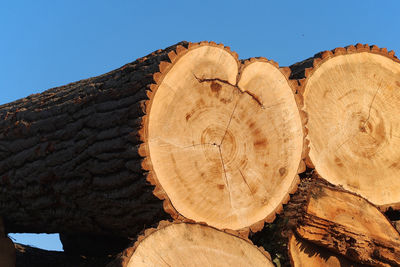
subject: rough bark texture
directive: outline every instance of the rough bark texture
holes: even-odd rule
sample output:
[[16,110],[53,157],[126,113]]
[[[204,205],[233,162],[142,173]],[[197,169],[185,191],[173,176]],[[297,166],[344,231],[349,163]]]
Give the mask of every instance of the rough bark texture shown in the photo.
[[141,168],[141,158],[137,152],[140,142],[137,132],[140,127],[143,114],[143,102],[147,99],[146,91],[153,80],[153,73],[158,72],[160,60],[168,60],[167,54],[177,46],[173,46],[164,50],[160,50],[106,74],[55,88],[0,106],[0,214],[4,216],[7,232],[24,232],[109,234],[120,236],[134,236],[145,227],[153,224],[166,217],[162,208],[162,202],[152,195],[152,187],[147,183]]
[[323,266],[328,267],[360,267],[365,265],[357,263],[352,262],[340,255],[334,253],[325,248],[317,246],[312,243],[302,239],[293,234],[289,239],[289,248],[288,246],[291,262],[291,266],[296,267],[319,267]]
[[303,180],[298,192],[292,198],[285,211],[285,215],[290,218],[289,223],[300,237],[344,256],[351,260],[361,263],[376,266],[400,266],[400,236],[393,226],[377,208],[369,202],[361,197],[338,187],[332,186],[320,179]]

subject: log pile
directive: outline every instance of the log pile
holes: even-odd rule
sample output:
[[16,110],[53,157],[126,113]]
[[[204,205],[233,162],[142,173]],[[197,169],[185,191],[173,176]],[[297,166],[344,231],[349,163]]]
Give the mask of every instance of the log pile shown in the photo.
[[[279,67],[276,62],[262,58],[241,59],[227,47],[211,42],[192,43],[182,42],[137,60],[107,74],[55,88],[0,106],[0,214],[4,219],[4,232],[0,232],[0,246],[9,242],[4,233],[18,232],[60,233],[65,253],[49,256],[53,262],[74,262],[75,266],[106,265],[110,267],[141,266],[272,266],[281,264],[271,246],[277,241],[265,235],[261,244],[255,240],[256,233],[273,223],[277,213],[285,223],[275,231],[283,232],[285,253],[293,266],[400,266],[400,234],[382,212],[400,208],[400,190],[398,161],[400,136],[397,101],[400,97],[400,62],[393,53],[375,46],[359,45],[322,52],[311,58],[288,67]],[[17,266],[23,266],[28,255],[45,252],[27,249],[28,253],[21,253],[25,248],[17,245]],[[9,249],[0,255],[14,265],[15,251]],[[257,244],[273,252],[272,256]]]
[[[306,160],[308,167],[315,170],[314,185],[305,184],[305,191],[299,189],[288,208],[290,218],[301,216],[300,220],[293,223],[297,236],[359,263],[375,266],[400,266],[400,237],[397,231],[381,212],[399,208],[400,186],[398,178],[399,143],[398,128],[399,122],[397,101],[400,96],[400,62],[392,52],[373,46],[357,44],[357,45],[322,52],[309,59],[291,66],[292,73],[291,78],[299,80],[300,86],[299,90],[304,99],[304,110],[308,116],[307,128],[310,150]],[[291,246],[293,266],[301,266],[294,260],[299,258],[295,246]],[[321,178],[329,187],[321,185]],[[307,193],[300,197],[302,191]],[[298,201],[303,203],[296,207]]]

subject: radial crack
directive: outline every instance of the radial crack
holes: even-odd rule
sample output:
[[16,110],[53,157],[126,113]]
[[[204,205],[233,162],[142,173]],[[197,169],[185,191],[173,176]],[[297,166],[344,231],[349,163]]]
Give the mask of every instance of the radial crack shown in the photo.
[[158,255],[160,258],[168,267],[173,267],[160,255]]
[[376,142],[378,143],[378,140],[369,133],[367,132],[366,131],[367,135],[368,135]]
[[238,103],[238,101],[237,101],[234,107],[229,120],[224,134],[219,145],[220,146],[221,146],[224,139],[228,130],[232,119]]
[[244,93],[248,95],[263,109],[265,108],[263,104],[259,98],[254,94],[246,90],[242,90],[238,85],[234,85],[229,82],[229,81],[218,78],[198,78],[193,72],[193,75],[199,83],[208,82],[212,82],[217,81],[222,83],[227,84],[235,88],[242,94],[244,94]]
[[238,170],[242,177],[250,192],[253,197],[253,193],[245,177],[239,168]]
[[378,93],[378,92],[380,89],[382,85],[382,80],[380,84],[380,85],[377,89],[369,106],[369,109],[367,118],[363,124],[362,128],[364,128],[370,117],[371,113],[372,106]]
[[201,143],[199,144],[193,144],[188,146],[182,147],[183,149],[193,147],[204,145],[211,145],[215,146],[215,144],[211,143]]
[[263,108],[267,109],[277,106],[285,104],[283,101],[278,103],[276,103],[265,107]]
[[349,141],[359,133],[356,133],[354,134],[348,138],[342,143],[338,146],[338,147],[334,152],[334,153],[338,151],[343,145]]
[[240,91],[249,95],[254,100],[259,104],[262,109],[266,109],[265,108],[260,99],[254,94],[248,91],[244,91],[240,90]]
[[231,194],[231,192],[227,176],[224,162],[222,155],[222,151],[220,146],[218,146],[220,157],[224,173],[226,187],[227,187],[229,194],[229,198],[231,207],[233,208]]

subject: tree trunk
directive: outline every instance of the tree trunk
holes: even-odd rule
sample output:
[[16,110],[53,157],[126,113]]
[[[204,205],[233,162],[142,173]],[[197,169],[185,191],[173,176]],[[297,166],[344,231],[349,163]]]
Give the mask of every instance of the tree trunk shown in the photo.
[[300,90],[304,98],[304,108],[309,118],[307,126],[310,149],[308,164],[315,169],[326,180],[336,185],[341,185],[345,188],[361,195],[384,210],[391,206],[395,208],[400,207],[400,182],[398,178],[400,174],[399,156],[400,152],[400,122],[398,114],[400,113],[400,62],[393,53],[375,46],[361,45],[350,46],[320,53],[309,59],[291,66],[292,74],[291,79],[301,79],[302,86]]
[[292,234],[289,239],[289,246],[288,246],[291,263],[292,267],[322,267],[320,266],[329,267],[360,267],[365,265],[352,262],[340,255],[334,253],[325,248],[317,246],[314,244],[298,237],[294,234]]
[[151,186],[146,183],[140,163],[142,159],[137,152],[140,142],[138,130],[141,126],[144,102],[147,98],[146,91],[153,80],[153,73],[157,72],[159,63],[168,59],[168,53],[175,50],[177,45],[164,50],[160,50],[106,74],[45,91],[11,103],[0,106],[0,214],[4,215],[7,232],[54,232],[127,235],[134,236],[147,225],[151,225],[166,217],[162,209],[162,202],[153,196]]
[[365,264],[377,266],[400,266],[400,236],[391,223],[379,210],[378,208],[360,196],[340,188],[331,186],[323,183],[320,179],[314,179],[311,181],[306,181],[301,185],[300,189],[293,197],[286,210],[286,215],[291,218],[290,224],[294,226],[295,231],[300,237],[344,256],[351,260]]
[[135,244],[119,255],[116,260],[106,266],[108,267],[157,266],[246,266],[274,266],[268,253],[261,248],[256,247],[249,240],[205,225],[188,223],[170,223],[162,220],[157,229],[152,228],[145,231],[144,235],[139,237]]
[[0,214],[4,214],[9,232],[51,232],[99,234],[134,236],[141,230],[165,218],[161,203],[153,197],[148,181],[156,185],[154,194],[164,200],[164,209],[176,219],[187,219],[206,223],[218,228],[256,231],[262,228],[264,221],[271,221],[295,189],[299,180],[297,173],[304,169],[303,113],[298,110],[299,96],[293,94],[293,83],[288,80],[289,68],[279,69],[276,63],[260,58],[241,63],[230,49],[214,43],[203,42],[199,44],[183,43],[151,54],[104,75],[57,88],[0,106]]

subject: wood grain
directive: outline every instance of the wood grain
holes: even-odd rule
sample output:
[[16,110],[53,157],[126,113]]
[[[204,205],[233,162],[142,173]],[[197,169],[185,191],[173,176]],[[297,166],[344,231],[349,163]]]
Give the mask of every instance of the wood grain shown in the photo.
[[144,143],[141,147],[142,155],[146,157],[143,167],[149,170],[148,180],[156,186],[155,194],[165,200],[164,207],[175,219],[187,219],[208,224],[221,229],[225,228],[237,230],[250,229],[256,231],[261,229],[264,221],[271,221],[282,208],[281,204],[287,202],[289,193],[294,191],[299,180],[297,174],[303,158],[304,138],[302,119],[291,84],[288,80],[288,69],[278,69],[276,63],[263,59],[251,59],[242,64],[237,60],[237,56],[223,46],[205,42],[200,44],[189,45],[188,49],[181,49],[170,65],[165,65],[163,72],[156,77],[157,83],[152,89],[150,99],[146,104],[146,115],[144,119],[144,131],[140,133]]
[[146,230],[144,235],[139,237],[136,243],[125,251],[114,261],[106,267],[158,266],[270,266],[274,266],[270,258],[269,254],[262,249],[255,246],[248,240],[234,235],[205,225],[186,223],[171,223],[162,221],[157,229],[150,229]]
[[301,88],[304,98],[304,109],[308,114],[308,138],[310,142],[309,166],[314,167],[320,175],[333,184],[340,185],[349,190],[360,194],[375,204],[385,209],[391,206],[396,208],[400,202],[399,179],[400,170],[399,166],[400,122],[398,114],[400,110],[400,61],[385,49],[379,49],[377,46],[359,45],[322,52],[307,60],[293,65],[291,68],[293,72],[292,78],[303,79]]

